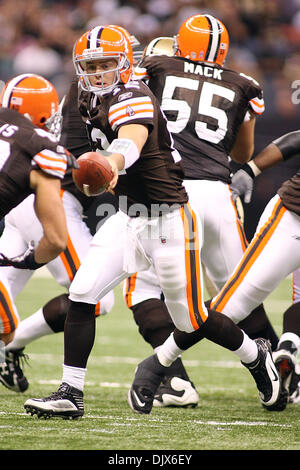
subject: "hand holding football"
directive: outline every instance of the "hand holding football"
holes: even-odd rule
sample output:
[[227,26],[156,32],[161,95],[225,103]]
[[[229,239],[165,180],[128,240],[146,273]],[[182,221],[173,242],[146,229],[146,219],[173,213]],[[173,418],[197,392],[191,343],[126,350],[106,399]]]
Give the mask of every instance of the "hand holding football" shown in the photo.
[[113,177],[113,172],[110,164],[106,158],[99,152],[88,152],[78,157],[77,162],[79,165],[79,169],[73,169],[72,174],[74,182],[78,189],[87,196],[96,196],[105,192],[107,189]]

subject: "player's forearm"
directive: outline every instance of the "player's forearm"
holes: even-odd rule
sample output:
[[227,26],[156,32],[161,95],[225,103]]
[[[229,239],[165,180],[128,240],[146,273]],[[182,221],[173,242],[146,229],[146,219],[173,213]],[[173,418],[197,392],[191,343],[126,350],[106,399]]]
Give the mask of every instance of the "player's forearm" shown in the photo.
[[258,168],[261,172],[262,171],[275,165],[283,160],[283,157],[281,152],[279,148],[273,143],[271,143],[258,154],[252,161]]
[[43,236],[35,250],[34,257],[35,261],[40,264],[45,264],[49,262],[59,256],[61,252],[65,250],[67,245],[67,238],[57,233],[49,236],[49,234]]

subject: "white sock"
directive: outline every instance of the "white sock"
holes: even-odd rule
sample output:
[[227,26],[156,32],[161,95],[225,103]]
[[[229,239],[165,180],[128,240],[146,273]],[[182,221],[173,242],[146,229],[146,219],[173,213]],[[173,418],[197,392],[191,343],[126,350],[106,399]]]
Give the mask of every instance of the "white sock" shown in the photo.
[[277,348],[278,349],[280,349],[280,344],[285,341],[289,341],[293,343],[297,349],[297,353],[299,351],[300,347],[300,340],[299,336],[294,333],[290,332],[285,332],[287,333],[283,333],[280,338],[279,341]]
[[6,350],[10,350],[21,349],[25,347],[29,343],[40,337],[47,335],[54,334],[54,332],[49,326],[46,322],[43,314],[43,310],[41,307],[38,311],[19,323],[18,327],[17,327],[13,341],[7,346]]
[[179,348],[175,342],[173,335],[173,333],[171,333],[171,334],[159,349],[157,353],[157,358],[158,356],[159,361],[163,366],[168,367],[177,359],[177,357],[181,355],[184,351]]
[[85,379],[86,372],[87,370],[86,368],[82,368],[70,366],[63,364],[63,373],[62,382],[66,382],[69,385],[76,388],[77,389],[83,391]]
[[258,355],[258,349],[256,344],[243,330],[244,337],[242,345],[235,351],[233,351],[240,359],[242,362],[248,364],[256,360]]

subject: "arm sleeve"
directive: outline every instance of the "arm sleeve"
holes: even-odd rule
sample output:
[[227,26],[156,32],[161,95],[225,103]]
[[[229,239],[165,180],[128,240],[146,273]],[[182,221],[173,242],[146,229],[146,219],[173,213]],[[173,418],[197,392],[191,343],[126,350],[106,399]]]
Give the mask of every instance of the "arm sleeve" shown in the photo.
[[286,160],[297,155],[298,154],[300,154],[300,131],[295,131],[286,134],[276,139],[271,143],[275,144],[278,147],[281,152],[283,156],[283,159]]

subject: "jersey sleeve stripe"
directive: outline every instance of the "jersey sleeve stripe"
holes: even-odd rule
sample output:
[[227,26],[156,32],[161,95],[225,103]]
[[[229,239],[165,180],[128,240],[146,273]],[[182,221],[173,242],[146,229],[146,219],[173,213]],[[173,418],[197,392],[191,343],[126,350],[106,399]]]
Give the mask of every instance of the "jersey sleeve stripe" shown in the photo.
[[144,97],[139,97],[135,98],[127,99],[119,103],[115,104],[111,106],[109,112],[109,116],[114,112],[118,110],[119,109],[123,109],[129,106],[139,105],[144,104],[152,105],[153,108],[153,106],[150,97],[142,96]]
[[110,109],[108,116],[109,123],[113,130],[119,125],[123,124],[127,121],[131,122],[132,120],[144,118],[148,118],[153,119],[154,113],[154,108],[151,99],[146,97],[141,97],[137,98],[129,99],[123,102],[112,106]]
[[124,114],[118,117],[114,120],[109,122],[112,128],[112,130],[115,130],[117,126],[118,126],[127,122],[130,123],[134,120],[145,118],[150,119],[148,118],[153,119],[153,113],[152,111],[148,112],[144,110],[139,110],[141,111],[136,111],[134,115],[131,116],[127,114]]
[[49,150],[44,150],[33,157],[32,162],[40,167],[44,171],[50,175],[58,177],[62,179],[64,176],[67,168],[67,164],[66,157],[63,155],[56,154],[56,153]]
[[261,114],[263,113],[265,109],[264,100],[262,99],[255,98],[251,100],[250,99],[250,104],[253,110],[256,114]]
[[132,115],[136,112],[144,111],[151,112],[153,113],[154,109],[152,105],[150,105],[147,103],[139,103],[141,104],[134,105],[130,105],[118,108],[113,112],[108,114],[109,122],[110,122],[114,120],[117,116],[121,115],[125,112],[130,115],[131,113]]
[[135,67],[133,75],[134,78],[141,79],[149,79],[150,77],[147,72],[147,69],[145,68],[139,67]]
[[56,154],[55,152],[52,152],[48,150],[43,150],[43,151],[38,153],[37,156],[38,156],[46,160],[51,161],[58,163],[62,163],[65,164],[66,162],[66,157],[63,155]]

